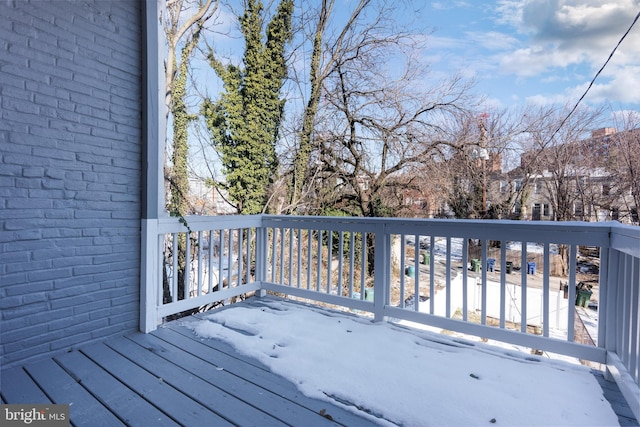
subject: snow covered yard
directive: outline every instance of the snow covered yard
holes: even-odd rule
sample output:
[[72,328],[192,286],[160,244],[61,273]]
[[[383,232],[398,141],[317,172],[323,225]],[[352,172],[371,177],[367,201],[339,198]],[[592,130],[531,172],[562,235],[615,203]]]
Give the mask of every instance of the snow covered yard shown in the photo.
[[259,304],[259,308],[236,307],[216,311],[197,319],[185,320],[185,324],[199,336],[224,340],[234,346],[238,352],[256,358],[276,373],[292,381],[307,396],[342,404],[361,415],[363,410],[383,425],[423,426],[521,425],[556,426],[606,426],[619,425],[617,416],[603,395],[602,389],[588,368],[562,361],[546,359],[524,353],[425,331],[410,330],[388,323],[373,323],[368,319],[287,302],[266,299]]

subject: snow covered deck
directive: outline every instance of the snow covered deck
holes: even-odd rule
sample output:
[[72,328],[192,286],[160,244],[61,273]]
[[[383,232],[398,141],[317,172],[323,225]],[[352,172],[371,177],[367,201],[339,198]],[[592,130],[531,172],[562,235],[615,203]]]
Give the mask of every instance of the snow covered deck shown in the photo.
[[409,329],[390,323],[372,323],[372,319],[271,297],[250,299],[224,308],[171,322],[149,334],[136,334],[92,345],[29,365],[1,372],[4,388],[0,394],[4,403],[70,403],[71,422],[76,426],[157,425],[300,425],[311,426],[334,425],[517,425],[638,425],[615,384],[605,381],[601,374],[583,367],[431,333]]

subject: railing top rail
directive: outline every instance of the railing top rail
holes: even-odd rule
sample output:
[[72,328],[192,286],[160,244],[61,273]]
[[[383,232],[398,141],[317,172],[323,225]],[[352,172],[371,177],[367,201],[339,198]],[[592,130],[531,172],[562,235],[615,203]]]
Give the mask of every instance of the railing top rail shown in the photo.
[[619,225],[611,228],[611,241],[610,245],[612,248],[640,259],[640,227],[629,226],[627,225],[617,224]]
[[[535,242],[542,243],[563,243],[607,247],[611,247],[640,258],[640,227],[627,226],[616,222],[577,222],[491,220],[451,219],[383,218],[277,215],[240,215],[198,216],[194,215],[183,218],[190,230],[195,231],[269,226],[310,229],[329,229],[337,231],[376,231],[383,227],[388,234],[436,235],[443,237],[454,237]],[[182,220],[176,217],[166,217],[158,220],[158,231],[162,233],[188,231]]]
[[488,239],[497,239],[504,235],[505,240],[523,240],[542,243],[566,243],[608,247],[610,243],[610,234],[613,228],[629,228],[630,238],[637,241],[640,239],[640,230],[633,227],[625,227],[616,222],[602,222],[596,223],[576,222],[493,220],[392,218],[328,217],[302,216],[275,216],[265,215],[262,220],[264,225],[276,227],[295,227],[316,229],[329,228],[336,230],[361,231],[352,227],[357,225],[371,230],[384,225],[386,232],[393,234],[437,235],[444,237],[458,237]]
[[192,231],[199,231],[227,229],[262,227],[262,220],[261,215],[230,215],[208,216],[189,215],[184,217],[184,223],[180,217],[166,217],[158,219],[158,233],[184,232],[188,231],[187,226]]

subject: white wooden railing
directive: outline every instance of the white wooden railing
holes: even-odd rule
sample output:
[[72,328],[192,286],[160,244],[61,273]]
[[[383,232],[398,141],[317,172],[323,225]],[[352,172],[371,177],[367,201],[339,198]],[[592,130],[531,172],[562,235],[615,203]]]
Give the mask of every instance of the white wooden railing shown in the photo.
[[[611,223],[498,221],[276,216],[248,216],[186,217],[186,226],[175,218],[143,221],[143,248],[141,329],[146,332],[154,330],[166,317],[255,292],[260,295],[269,291],[371,315],[374,321],[409,321],[605,364],[632,406],[637,402],[635,416],[640,420],[640,314],[640,228]],[[590,309],[575,308],[579,269],[583,264],[585,247],[598,256],[592,264],[597,272],[593,300],[598,306]],[[598,321],[593,331],[595,346],[576,342],[575,324],[581,314],[589,312]],[[178,271],[184,271],[185,294],[179,291]],[[184,268],[175,255],[181,250],[185,255]],[[494,272],[485,268],[489,259],[495,260]],[[532,274],[530,262],[535,259],[536,273]],[[563,261],[566,274],[558,273]]]

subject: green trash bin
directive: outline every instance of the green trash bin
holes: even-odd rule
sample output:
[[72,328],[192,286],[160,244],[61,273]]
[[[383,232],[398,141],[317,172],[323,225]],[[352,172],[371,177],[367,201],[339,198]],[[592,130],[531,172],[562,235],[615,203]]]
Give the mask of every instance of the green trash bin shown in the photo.
[[430,256],[428,252],[423,252],[422,255],[422,264],[425,265],[429,264],[430,260]]
[[591,297],[592,293],[592,291],[579,289],[577,293],[576,300],[576,305],[579,306],[583,307],[587,307]]
[[509,261],[507,261],[506,264],[506,274],[511,274],[513,270],[513,262]]
[[471,259],[471,263],[472,271],[477,272],[479,272],[481,267],[481,263],[479,259]]

